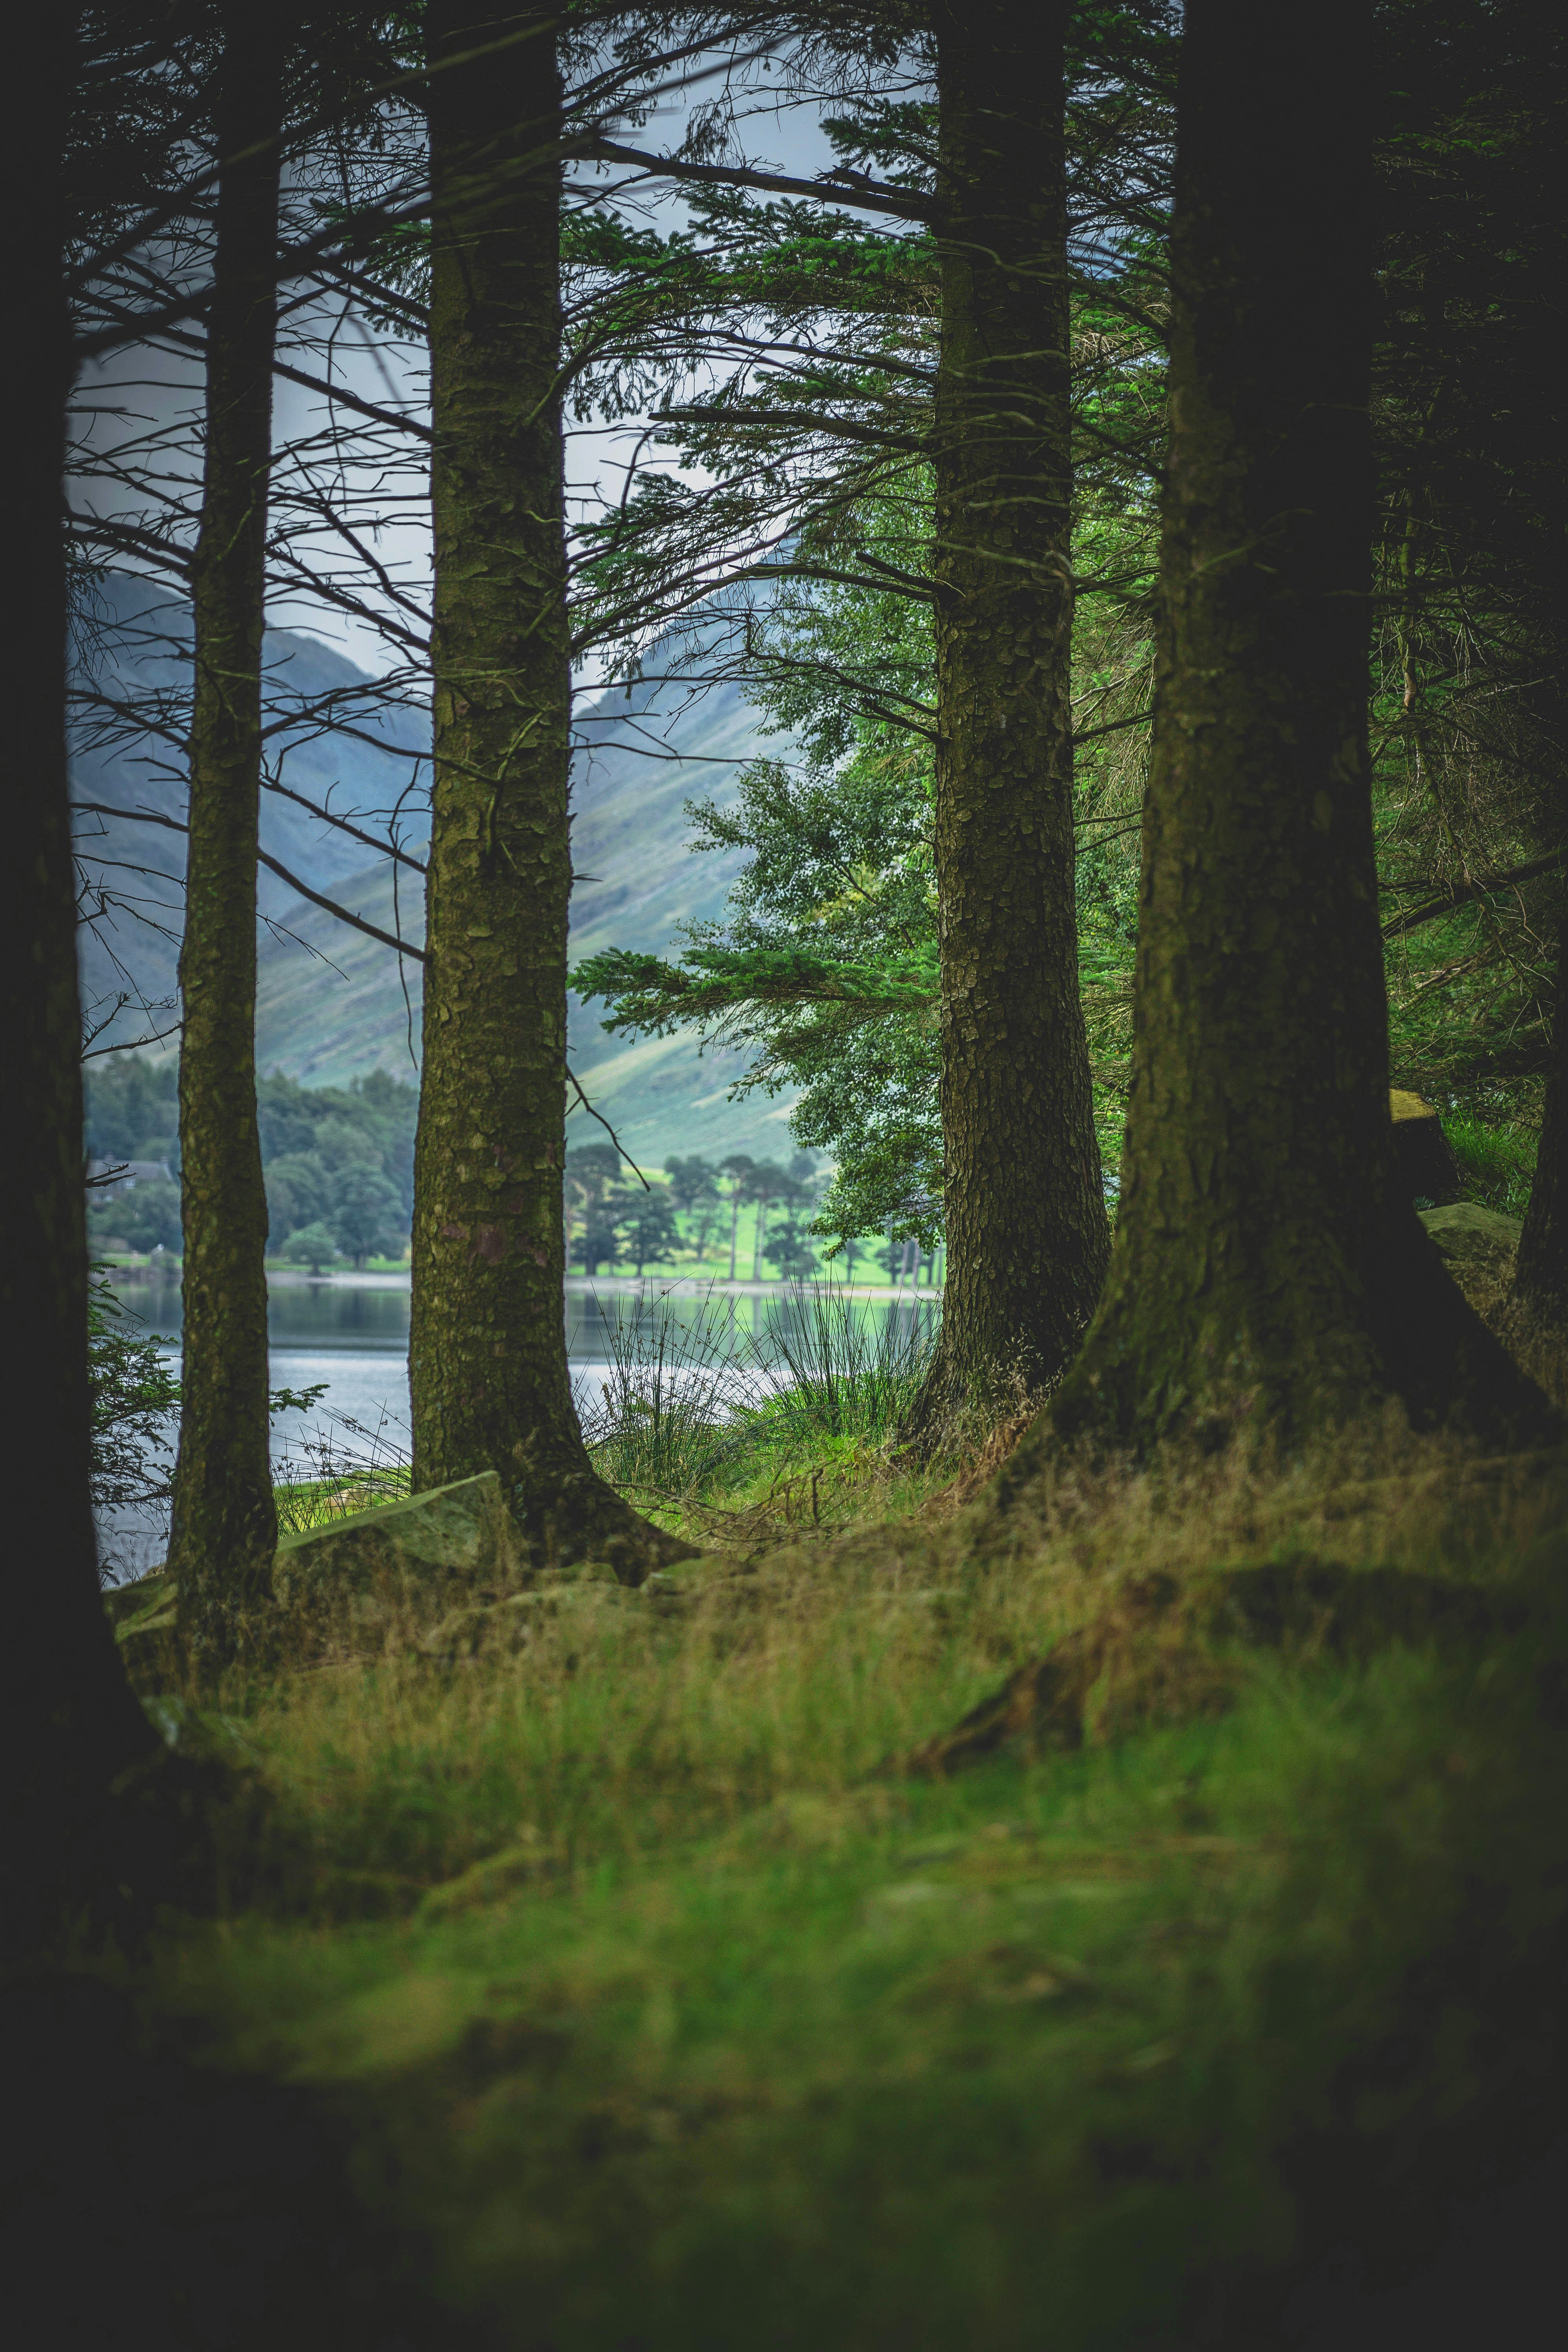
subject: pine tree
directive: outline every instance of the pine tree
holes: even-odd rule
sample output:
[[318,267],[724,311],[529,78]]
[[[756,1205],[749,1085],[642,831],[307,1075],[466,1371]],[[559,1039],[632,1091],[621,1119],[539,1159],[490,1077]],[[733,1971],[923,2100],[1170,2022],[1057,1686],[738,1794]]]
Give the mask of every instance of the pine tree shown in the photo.
[[1544,1406],[1464,1304],[1391,1176],[1386,1013],[1377,926],[1366,716],[1371,529],[1368,0],[1342,0],[1309,17],[1226,0],[1194,0],[1184,22],[1173,247],[1175,312],[1161,577],[1163,606],[1152,762],[1145,816],[1132,1083],[1121,1205],[1107,1293],[1078,1364],[995,1492],[1004,1507],[1025,1494],[1050,1444],[1065,1435],[1143,1451],[1165,1439],[1280,1438],[1338,1423],[1396,1397],[1416,1422],[1511,1430],[1539,1420]]
[[191,1655],[220,1658],[234,1647],[246,1617],[268,1598],[277,1537],[268,1412],[267,1212],[258,1122],[254,1051],[258,858],[262,739],[261,679],[283,85],[282,32],[277,15],[236,4],[226,19],[216,113],[221,167],[215,270],[206,335],[206,434],[201,527],[193,572],[195,692],[191,741],[186,914],[180,970],[183,1011],[180,1074],[184,1251],[183,1405],[168,1563],[179,1582],[181,1627]]
[[559,290],[563,91],[552,16],[538,9],[477,22],[465,0],[436,0],[429,9],[430,76],[432,497],[435,538],[434,791],[428,880],[423,1072],[415,1182],[411,1351],[415,1486],[422,1490],[493,1468],[504,1477],[517,1518],[541,1559],[610,1557],[628,1580],[688,1550],[639,1519],[594,1473],[578,1426],[568,1375],[563,1309],[563,1160],[570,660],[565,595]]
[[1014,1374],[1031,1389],[1058,1377],[1075,1351],[1100,1295],[1110,1249],[1078,971],[1072,796],[1070,455],[1064,131],[1066,6],[996,0],[935,8],[940,128],[937,195],[942,331],[932,438],[938,738],[934,840],[942,970],[942,1107],[948,1270],[941,1349],[911,1427],[936,1430],[969,1395],[986,1401]]

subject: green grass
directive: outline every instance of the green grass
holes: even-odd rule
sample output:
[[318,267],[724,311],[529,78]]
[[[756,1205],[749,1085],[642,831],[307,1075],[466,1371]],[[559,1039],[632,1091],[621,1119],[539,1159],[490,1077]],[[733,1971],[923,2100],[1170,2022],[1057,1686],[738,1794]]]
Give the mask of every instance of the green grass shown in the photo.
[[[1517,1565],[1558,1508],[1521,1474],[1514,1499],[1461,1510],[1458,1476],[1422,1487],[1394,1534],[1382,1465],[1367,1462],[1324,1492],[1258,1496],[1133,1486],[1030,1558],[977,1561],[952,1532],[889,1528],[854,1554],[810,1549],[680,1570],[654,1595],[568,1584],[521,1653],[452,1668],[389,1653],[241,1695],[230,1727],[274,1796],[251,1900],[212,1928],[166,1936],[152,1997],[216,2062],[314,2086],[353,2120],[361,2194],[380,2218],[427,2247],[439,2290],[500,2346],[580,2352],[1016,2352],[1191,2341],[1226,2297],[1232,2321],[1288,2270],[1347,2234],[1397,2268],[1425,2189],[1459,2189],[1551,2120],[1565,1874],[1561,1544]],[[1151,1716],[1075,1753],[1005,1754],[938,1782],[892,1768],[1133,1576],[1298,1553],[1305,1542],[1335,1556],[1512,1581],[1539,1601],[1534,1628],[1462,1650],[1391,1647],[1357,1664],[1312,1652],[1228,1658],[1229,1712],[1191,1664]]]
[[795,1524],[795,1489],[808,1494],[811,1521],[820,1525],[824,1481],[837,1516],[883,1516],[892,1496],[912,1508],[932,1482],[892,1478],[888,1455],[932,1355],[935,1338],[914,1318],[868,1315],[837,1286],[796,1286],[762,1331],[735,1330],[723,1298],[656,1305],[647,1316],[616,1324],[606,1336],[612,1360],[596,1398],[584,1401],[584,1432],[600,1474],[671,1526],[689,1520],[700,1540],[715,1533],[705,1513],[773,1514],[784,1527]]
[[396,2218],[432,2239],[443,2288],[518,2346],[1027,2346],[1118,2345],[1182,2323],[1220,2289],[1312,2249],[1325,2180],[1375,2194],[1415,2143],[1451,2167],[1461,2137],[1495,2125],[1502,1982],[1549,1960],[1561,1912],[1560,1738],[1535,1722],[1518,1667],[1448,1669],[1405,1654],[1354,1675],[1264,1679],[1230,1720],[1147,1734],[1110,1753],[988,1769],[951,1785],[845,1784],[842,1770],[750,1803],[734,1789],[727,1827],[624,1786],[601,1817],[555,1774],[514,1773],[511,1856],[395,1921],[330,1927],[247,1919],[166,1953],[163,2000],[199,2024],[225,2061],[353,2094]]
[[1527,1208],[1539,1140],[1538,1131],[1526,1127],[1487,1124],[1463,1111],[1445,1114],[1441,1124],[1458,1167],[1464,1196],[1521,1220]]

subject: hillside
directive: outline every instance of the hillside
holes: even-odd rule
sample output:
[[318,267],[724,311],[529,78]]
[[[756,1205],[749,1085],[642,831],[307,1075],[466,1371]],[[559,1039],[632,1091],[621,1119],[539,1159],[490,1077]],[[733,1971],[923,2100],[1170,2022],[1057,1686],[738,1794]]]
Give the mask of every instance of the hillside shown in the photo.
[[[574,763],[573,957],[611,945],[660,951],[680,922],[720,917],[736,858],[688,854],[687,799],[731,794],[738,767],[756,748],[756,718],[732,688],[698,697],[644,684],[584,698],[576,715],[581,749]],[[406,964],[406,999],[394,952],[315,908],[264,870],[258,1015],[258,1065],[313,1085],[340,1084],[380,1067],[406,1076],[419,1038],[420,968]],[[418,848],[427,724],[415,710],[378,712],[369,698],[374,684],[335,651],[295,632],[270,631],[266,645],[281,781],[312,799],[371,821],[406,793],[408,845]],[[786,1145],[787,1099],[729,1103],[726,1091],[742,1065],[734,1054],[703,1054],[685,1036],[627,1045],[604,1035],[597,1009],[572,1004],[569,1032],[573,1067],[634,1157],[658,1164],[672,1150],[776,1156]],[[183,840],[163,828],[111,817],[81,844],[88,880],[113,884],[136,905],[82,935],[83,992],[90,1004],[132,987],[135,997],[103,1034],[126,1042],[170,1024],[176,987]],[[263,797],[263,844],[279,861],[382,929],[417,941],[423,935],[419,877],[384,860],[274,793]],[[178,695],[188,668],[189,608],[138,581],[109,580],[101,592],[106,621],[94,674],[111,688]],[[179,817],[184,794],[174,760],[149,740],[109,751],[78,751],[74,796]],[[329,692],[350,712],[359,735],[317,737],[288,721],[291,709]],[[568,1117],[569,1141],[585,1141],[603,1133],[579,1106]]]

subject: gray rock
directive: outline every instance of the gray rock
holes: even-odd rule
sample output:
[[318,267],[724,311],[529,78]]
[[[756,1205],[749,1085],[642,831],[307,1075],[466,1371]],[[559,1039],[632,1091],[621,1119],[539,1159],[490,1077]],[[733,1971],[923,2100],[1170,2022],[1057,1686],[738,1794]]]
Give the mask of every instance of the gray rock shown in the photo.
[[507,1507],[500,1477],[492,1471],[416,1496],[405,1502],[369,1508],[324,1528],[285,1538],[275,1556],[274,1595],[281,1610],[298,1622],[348,1636],[383,1625],[445,1617],[459,1607],[495,1602],[531,1581],[524,1549]]
[[1502,1261],[1515,1257],[1521,1231],[1521,1221],[1469,1202],[1460,1202],[1420,1213],[1421,1221],[1441,1254],[1451,1265],[1483,1265],[1502,1268]]
[[136,1581],[107,1590],[102,1596],[132,1686],[143,1697],[160,1693],[178,1675],[179,1651],[176,1616],[177,1585],[161,1566]]

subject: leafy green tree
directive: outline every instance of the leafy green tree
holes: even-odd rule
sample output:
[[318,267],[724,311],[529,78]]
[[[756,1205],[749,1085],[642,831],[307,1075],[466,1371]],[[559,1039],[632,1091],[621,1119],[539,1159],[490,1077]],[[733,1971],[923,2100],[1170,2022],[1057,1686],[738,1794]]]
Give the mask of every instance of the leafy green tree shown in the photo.
[[747,852],[724,925],[694,927],[677,961],[611,952],[587,960],[572,975],[580,994],[608,996],[609,1028],[661,1032],[688,1023],[752,1053],[739,1092],[800,1089],[790,1120],[795,1134],[834,1153],[837,1173],[815,1224],[830,1235],[878,1228],[889,1217],[930,1230],[940,1213],[942,1148],[938,1107],[937,961],[929,749],[900,728],[847,710],[840,688],[822,672],[851,667],[874,644],[887,677],[897,671],[912,692],[931,661],[930,633],[900,598],[828,588],[813,606],[789,608],[778,624],[779,673],[755,691],[772,724],[794,730],[805,754],[804,774],[766,758],[747,766],[731,804],[693,803],[698,848]]
[[739,1219],[747,1197],[747,1183],[754,1163],[748,1154],[731,1154],[720,1163],[719,1174],[728,1180],[728,1202],[730,1212],[729,1279],[733,1282],[736,1278]]
[[141,1322],[118,1298],[106,1274],[96,1269],[90,1279],[88,1302],[89,1371],[91,1402],[91,1500],[96,1512],[166,1498],[176,1437],[181,1386],[161,1345],[136,1328]]
[[320,1275],[327,1265],[336,1261],[340,1252],[337,1238],[331,1226],[324,1222],[317,1222],[287,1236],[279,1254],[286,1262],[307,1264],[312,1275]]
[[613,1186],[596,1193],[585,1212],[580,1247],[584,1276],[592,1279],[603,1265],[612,1272],[626,1255],[625,1225],[631,1196],[621,1188]]
[[568,1265],[574,1253],[574,1234],[589,1228],[600,1244],[596,1258],[590,1264],[584,1243],[584,1271],[591,1276],[598,1261],[607,1256],[613,1261],[619,1246],[616,1237],[616,1218],[602,1215],[603,1204],[615,1191],[621,1163],[620,1154],[614,1146],[596,1144],[577,1147],[566,1154],[564,1164],[565,1256]]
[[110,1192],[106,1197],[89,1195],[89,1231],[95,1240],[111,1234],[120,1236],[129,1248],[149,1252],[159,1248],[177,1254],[182,1239],[180,1187],[175,1183],[154,1179],[141,1179],[132,1187]]
[[700,1259],[705,1253],[710,1234],[720,1212],[720,1197],[714,1167],[699,1155],[672,1155],[664,1165],[670,1181],[670,1192],[679,1210],[695,1228],[691,1237],[694,1253]]
[[264,1172],[271,1234],[279,1237],[310,1223],[326,1220],[331,1202],[332,1183],[327,1166],[313,1150],[285,1153],[267,1165]]
[[676,1206],[665,1187],[656,1185],[627,1197],[622,1219],[628,1250],[640,1279],[647,1261],[667,1256],[678,1234]]
[[319,1122],[314,1133],[312,1148],[327,1168],[335,1172],[353,1165],[379,1166],[382,1157],[381,1140],[363,1124],[334,1114]]
[[762,1279],[769,1209],[776,1202],[785,1202],[795,1197],[797,1188],[789,1174],[775,1163],[764,1161],[752,1164],[743,1179],[745,1196],[755,1207],[757,1212],[753,1237],[752,1280]]
[[780,1276],[787,1280],[805,1280],[816,1273],[816,1258],[807,1234],[797,1214],[797,1202],[790,1202],[783,1222],[774,1228],[767,1239],[764,1255],[773,1261]]
[[389,1254],[400,1247],[403,1237],[402,1206],[395,1185],[377,1167],[354,1160],[342,1168],[332,1181],[328,1223],[341,1249],[361,1267],[371,1254]]
[[[837,1151],[846,1231],[867,1212],[868,1177],[909,1225],[956,1215],[944,1346],[919,1418],[931,1426],[997,1363],[1023,1358],[1048,1379],[1071,1352],[1097,1293],[1108,1249],[1087,1047],[1079,999],[1068,667],[1071,601],[1067,162],[1086,212],[1119,226],[1097,248],[1090,383],[1136,313],[1114,240],[1127,227],[1130,254],[1158,217],[1159,131],[1171,12],[1154,6],[1072,17],[1072,110],[1062,110],[1068,12],[994,1],[982,7],[935,6],[896,26],[934,67],[939,106],[861,106],[828,126],[859,203],[917,226],[884,233],[804,204],[824,188],[769,178],[782,202],[758,206],[717,168],[677,159],[655,166],[689,190],[700,178],[712,257],[670,244],[648,272],[691,329],[706,300],[726,324],[763,314],[780,343],[777,366],[738,364],[719,399],[670,396],[667,412],[701,488],[653,480],[606,526],[601,552],[606,601],[640,575],[654,593],[689,601],[728,531],[735,582],[810,583],[910,598],[924,609],[935,666],[913,690],[877,658],[821,666],[846,703],[935,753],[924,822],[942,927],[870,970],[829,941],[794,941],[794,968],[765,953],[782,942],[702,940],[665,988],[648,965],[596,975],[617,1009],[716,1021],[736,1011],[794,1063],[823,1052],[823,1104],[856,1148]],[[734,668],[750,682],[800,662],[742,594],[722,608],[736,618]],[[932,1151],[928,1065],[938,1059],[947,1104],[945,1145]],[[1140,451],[1111,434],[1109,472],[1138,473]],[[834,1094],[829,1028],[857,1066]],[[813,22],[830,49],[852,21],[829,9]],[[859,1149],[856,1101],[883,1112]],[[721,637],[709,605],[695,635]],[[868,49],[866,18],[843,45]],[[1146,367],[1128,409],[1158,380]]]
[[129,1053],[96,1059],[85,1065],[83,1078],[88,1157],[116,1162],[142,1160],[163,1160],[178,1171],[178,1067],[174,1059],[156,1062],[142,1055]]
[[669,1179],[669,1190],[677,1206],[682,1213],[690,1213],[700,1202],[716,1198],[715,1171],[712,1166],[699,1155],[685,1157],[672,1155],[665,1161],[665,1171]]

